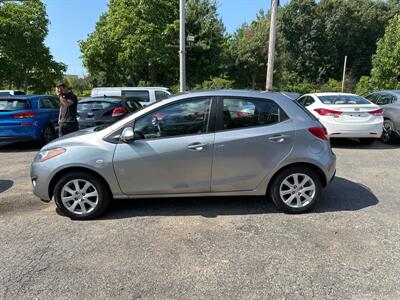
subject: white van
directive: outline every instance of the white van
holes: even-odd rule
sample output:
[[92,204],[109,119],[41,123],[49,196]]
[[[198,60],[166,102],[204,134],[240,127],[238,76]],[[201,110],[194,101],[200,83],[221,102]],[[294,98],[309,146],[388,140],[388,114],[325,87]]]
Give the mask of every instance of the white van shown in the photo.
[[16,90],[0,90],[0,96],[8,96],[21,95],[25,95],[25,92]]
[[105,97],[103,96],[110,97],[114,96],[125,97],[131,97],[136,98],[143,105],[141,106],[146,106],[157,101],[160,101],[168,97],[171,93],[167,88],[161,87],[100,87],[92,89],[91,93],[91,97]]

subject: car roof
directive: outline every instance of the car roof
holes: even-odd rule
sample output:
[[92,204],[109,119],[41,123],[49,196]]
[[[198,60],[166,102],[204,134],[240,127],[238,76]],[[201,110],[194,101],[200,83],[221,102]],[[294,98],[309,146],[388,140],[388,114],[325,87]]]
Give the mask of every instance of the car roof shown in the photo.
[[14,100],[12,99],[19,100],[35,100],[39,99],[43,97],[54,97],[56,96],[48,95],[10,95],[8,96],[0,96],[0,99],[7,99]]
[[92,89],[93,91],[102,90],[123,90],[123,91],[127,90],[131,91],[132,90],[161,90],[166,91],[169,89],[165,87],[98,87]]
[[278,102],[281,101],[293,101],[286,96],[281,93],[277,92],[270,92],[250,90],[238,90],[230,89],[226,90],[222,89],[220,90],[201,90],[195,91],[185,92],[170,96],[170,97],[161,101],[164,103],[169,102],[173,102],[177,100],[184,99],[190,97],[221,97],[230,96],[230,97],[259,98],[270,99]]
[[314,95],[318,97],[321,96],[357,96],[356,94],[348,93],[329,92],[323,92],[319,93],[310,93],[306,95]]
[[399,94],[400,96],[400,90],[380,90],[382,91],[377,91],[370,94],[385,93],[394,94],[398,96]]
[[123,100],[125,98],[119,97],[89,97],[87,98],[83,98],[79,100],[79,103],[86,102],[119,102]]

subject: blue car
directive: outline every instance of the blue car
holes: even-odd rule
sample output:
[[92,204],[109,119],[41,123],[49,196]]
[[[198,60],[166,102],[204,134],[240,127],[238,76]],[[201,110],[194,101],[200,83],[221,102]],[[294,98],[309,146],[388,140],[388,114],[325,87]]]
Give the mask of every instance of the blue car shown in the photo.
[[57,137],[56,130],[58,126],[59,108],[59,102],[58,97],[42,95],[36,95],[32,96],[14,96],[0,97],[0,142],[35,141],[45,144],[49,142]]

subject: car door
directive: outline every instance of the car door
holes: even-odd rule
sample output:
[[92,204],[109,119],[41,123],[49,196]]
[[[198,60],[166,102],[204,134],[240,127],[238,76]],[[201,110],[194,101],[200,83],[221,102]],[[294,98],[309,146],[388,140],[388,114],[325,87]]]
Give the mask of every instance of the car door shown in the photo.
[[39,101],[39,112],[38,116],[40,119],[40,121],[43,125],[44,126],[49,123],[53,125],[57,124],[58,120],[59,106],[58,108],[56,101],[50,97],[49,97],[45,96],[47,97],[42,97]]
[[212,172],[211,192],[245,191],[255,190],[271,170],[275,168],[291,151],[295,133],[293,124],[282,109],[272,100],[252,98],[223,97],[219,99],[214,147],[214,158]]
[[119,143],[116,147],[114,158],[114,169],[122,191],[126,194],[132,195],[197,193],[210,192],[211,170],[213,151],[215,115],[213,115],[215,100],[207,98],[188,99],[158,108],[137,119],[134,123],[135,140],[132,144]]

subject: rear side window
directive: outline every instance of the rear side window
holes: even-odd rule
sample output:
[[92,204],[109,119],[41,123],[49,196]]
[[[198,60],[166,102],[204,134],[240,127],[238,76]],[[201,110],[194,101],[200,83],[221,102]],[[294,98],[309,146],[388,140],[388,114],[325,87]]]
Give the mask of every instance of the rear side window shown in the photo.
[[77,110],[80,111],[91,111],[102,110],[110,107],[114,104],[113,103],[104,101],[105,102],[99,101],[90,101],[86,102],[82,102],[78,103],[78,106]]
[[366,99],[360,96],[352,95],[332,95],[328,96],[320,96],[318,97],[321,101],[323,104],[330,105],[355,105],[370,104],[370,102]]
[[223,129],[232,129],[245,128],[259,126],[265,126],[275,124],[287,119],[287,115],[282,110],[274,101],[257,99],[244,99],[232,98],[234,99],[225,98],[223,101]]
[[374,103],[377,103],[378,98],[379,100],[379,95],[373,94],[371,94],[365,97],[365,98]]
[[122,96],[125,97],[133,98],[138,101],[141,102],[150,102],[149,92],[147,91],[122,91]]
[[160,101],[169,97],[169,94],[163,91],[155,91],[155,93],[156,101]]
[[316,101],[312,98],[314,97],[308,96],[305,97],[300,99],[299,102],[302,105],[306,107],[311,105]]
[[134,112],[138,110],[142,107],[138,101],[131,99],[126,99],[126,106],[127,106],[129,111],[132,112]]
[[11,111],[29,109],[30,107],[29,102],[25,100],[19,99],[0,99],[0,111]]
[[39,104],[41,109],[58,109],[59,107],[55,101],[51,98],[41,98]]

